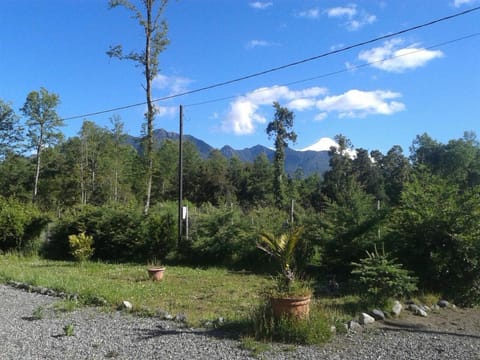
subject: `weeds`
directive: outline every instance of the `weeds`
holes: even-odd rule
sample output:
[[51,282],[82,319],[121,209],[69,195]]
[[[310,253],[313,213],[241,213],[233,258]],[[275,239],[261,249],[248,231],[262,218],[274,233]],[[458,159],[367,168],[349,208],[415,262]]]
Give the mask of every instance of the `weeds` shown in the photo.
[[34,320],[40,320],[44,318],[45,314],[44,307],[40,305],[35,308],[32,314],[32,317],[30,317]]
[[66,324],[63,328],[64,334],[64,336],[73,336],[74,334],[74,325],[72,323],[68,323],[70,324]]

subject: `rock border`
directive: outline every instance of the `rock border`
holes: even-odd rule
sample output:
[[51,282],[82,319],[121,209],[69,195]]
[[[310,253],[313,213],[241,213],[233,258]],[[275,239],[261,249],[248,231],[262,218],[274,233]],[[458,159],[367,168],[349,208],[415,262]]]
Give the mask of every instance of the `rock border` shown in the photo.
[[409,311],[416,316],[427,317],[429,312],[433,310],[438,311],[438,310],[447,308],[456,309],[456,305],[450,304],[447,300],[441,299],[436,304],[431,307],[424,304],[416,304],[412,301],[407,301],[404,306],[399,300],[395,300],[390,313],[385,314],[382,310],[376,309],[366,312],[361,312],[357,320],[352,319],[343,325],[348,333],[362,331],[364,327],[377,321],[383,321],[390,317],[398,318],[404,309]]

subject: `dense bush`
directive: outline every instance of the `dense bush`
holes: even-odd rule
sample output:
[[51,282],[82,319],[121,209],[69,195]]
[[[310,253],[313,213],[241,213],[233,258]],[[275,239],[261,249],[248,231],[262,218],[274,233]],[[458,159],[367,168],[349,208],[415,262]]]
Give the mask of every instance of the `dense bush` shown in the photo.
[[406,185],[402,194],[400,205],[392,214],[391,223],[392,228],[390,246],[396,257],[401,258],[407,268],[414,271],[418,277],[422,288],[442,293],[447,297],[454,299],[459,303],[471,305],[480,303],[480,290],[478,284],[480,280],[480,224],[478,220],[480,215],[480,186],[467,190],[461,190],[458,185],[444,178],[424,170],[417,172],[416,176]]
[[33,204],[23,204],[16,199],[0,197],[0,250],[4,251],[13,250],[22,251],[22,252],[35,250],[38,239],[42,231],[49,222],[49,216],[41,212]]
[[83,206],[75,209],[58,221],[51,233],[50,240],[45,246],[44,253],[47,257],[58,259],[71,259],[68,240],[69,235],[83,232],[94,238],[95,253],[93,258],[108,261],[132,261],[145,262],[153,258],[161,260],[173,249],[176,239],[176,223],[174,214],[171,206],[158,206],[152,208],[147,216],[143,215],[139,209],[125,206],[119,207],[101,206],[103,207]]
[[141,227],[142,248],[141,250],[142,256],[148,260],[159,259],[164,259],[170,254],[175,251],[178,237],[177,222],[177,204],[172,202],[157,204],[149,210],[148,216],[142,218]]
[[189,253],[189,262],[201,265],[218,265],[235,267],[236,265],[245,264],[246,260],[251,254],[255,252],[255,243],[254,232],[251,224],[238,207],[214,207],[210,205],[204,205],[203,207],[190,212],[190,234],[188,242],[190,248]]

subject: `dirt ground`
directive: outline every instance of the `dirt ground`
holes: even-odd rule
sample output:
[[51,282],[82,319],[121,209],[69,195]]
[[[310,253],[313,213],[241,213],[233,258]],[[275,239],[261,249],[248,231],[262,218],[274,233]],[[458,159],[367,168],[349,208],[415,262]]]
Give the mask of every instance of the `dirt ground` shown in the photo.
[[376,322],[374,326],[381,327],[390,327],[410,329],[421,329],[439,332],[457,333],[475,335],[480,335],[480,309],[466,309],[465,308],[448,308],[429,311],[427,317],[422,317],[417,315],[413,315],[410,311],[404,310],[398,319],[388,319],[383,322]]

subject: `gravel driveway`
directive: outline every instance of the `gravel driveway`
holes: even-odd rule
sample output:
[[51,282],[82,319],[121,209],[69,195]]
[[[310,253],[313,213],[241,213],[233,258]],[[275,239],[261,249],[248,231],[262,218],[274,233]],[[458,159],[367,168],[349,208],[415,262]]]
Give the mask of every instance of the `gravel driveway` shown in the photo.
[[[242,349],[240,342],[224,338],[217,332],[182,328],[175,322],[163,321],[153,318],[140,318],[119,312],[102,312],[94,308],[82,308],[72,312],[55,312],[52,305],[58,298],[23,291],[6,286],[0,285],[0,359],[195,359],[255,359],[249,351]],[[361,333],[337,336],[333,342],[322,348],[297,346],[273,345],[270,351],[259,355],[263,359],[418,359],[480,360],[480,334],[475,333],[392,327],[373,327]],[[72,324],[73,336],[66,336],[64,327]],[[44,309],[40,319],[34,319],[35,310],[40,308]]]

